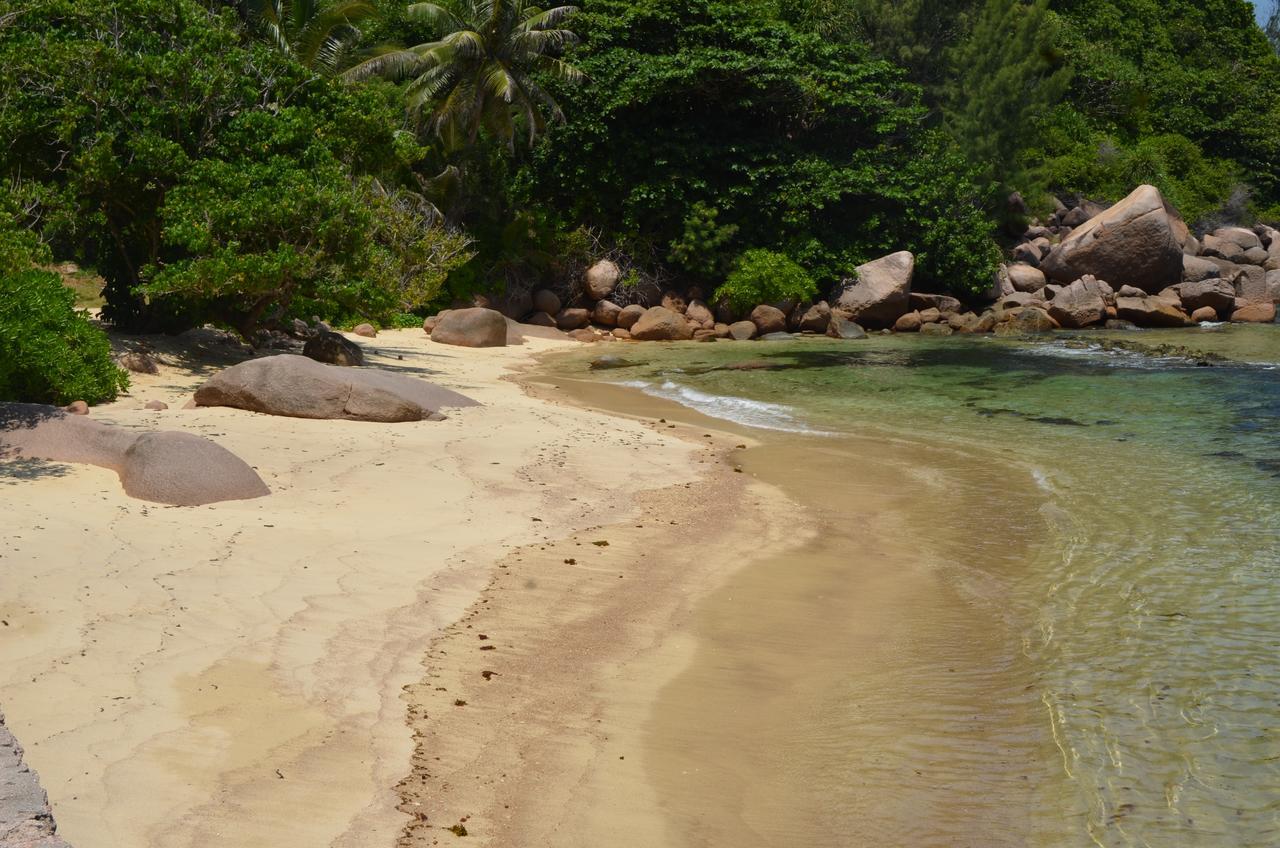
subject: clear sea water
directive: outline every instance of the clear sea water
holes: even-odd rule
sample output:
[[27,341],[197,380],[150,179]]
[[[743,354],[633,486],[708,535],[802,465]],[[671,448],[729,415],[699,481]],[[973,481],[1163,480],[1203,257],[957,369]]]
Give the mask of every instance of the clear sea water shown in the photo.
[[[819,485],[831,529],[816,552],[808,615],[830,645],[840,645],[842,597],[857,601],[858,530],[840,517],[841,486],[856,484],[870,445],[883,444],[895,458],[901,491],[884,493],[915,509],[904,528],[938,577],[938,603],[922,602],[917,639],[906,638],[879,667],[831,649],[821,660],[821,686],[790,680],[800,697],[776,772],[813,803],[799,805],[810,828],[797,844],[863,845],[1208,846],[1280,846],[1280,326],[1207,329],[1031,339],[879,336],[856,343],[803,338],[794,342],[596,346],[567,368],[594,379],[627,384],[747,428]],[[814,643],[767,631],[788,621],[761,614],[750,639],[812,654]],[[1193,355],[1132,353],[1098,344],[1109,337],[1191,348]],[[602,352],[626,357],[633,367],[587,373],[585,360]],[[725,638],[713,667],[723,671],[743,634]],[[764,825],[751,825],[762,843],[787,844]],[[753,594],[743,582],[734,597],[739,609]],[[798,759],[800,778],[782,775]]]

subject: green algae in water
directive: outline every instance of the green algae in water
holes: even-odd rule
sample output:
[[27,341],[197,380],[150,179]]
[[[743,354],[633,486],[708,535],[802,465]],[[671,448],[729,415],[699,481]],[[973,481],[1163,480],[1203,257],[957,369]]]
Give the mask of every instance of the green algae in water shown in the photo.
[[[627,382],[715,416],[813,441],[816,451],[827,434],[858,433],[1011,460],[989,462],[992,488],[1012,474],[1033,476],[1044,498],[1025,507],[1039,512],[1046,530],[1019,574],[1005,585],[1006,605],[1031,676],[1028,687],[1042,705],[1033,718],[1053,745],[1052,761],[1027,765],[1050,770],[1020,839],[1031,845],[1271,846],[1280,843],[1280,375],[1280,327],[1232,328],[1217,331],[1122,334],[1143,344],[1188,347],[1192,356],[1151,356],[1092,344],[1102,333],[1030,342],[983,337],[934,340],[897,336],[847,343],[806,338],[790,344],[640,345],[626,348],[637,368],[591,378]],[[972,523],[951,530],[953,545],[974,545],[1000,533],[1006,522],[974,502]],[[892,833],[897,822],[850,823],[865,832]],[[927,751],[947,730],[934,727],[917,748]],[[1212,368],[1197,367],[1195,358],[1218,353]],[[965,792],[962,781],[938,791]]]

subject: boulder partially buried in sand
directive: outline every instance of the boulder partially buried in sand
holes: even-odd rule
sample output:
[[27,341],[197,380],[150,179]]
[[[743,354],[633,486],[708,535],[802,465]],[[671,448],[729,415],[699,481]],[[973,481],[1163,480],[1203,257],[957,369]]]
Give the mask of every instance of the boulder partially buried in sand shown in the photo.
[[442,420],[441,408],[476,406],[476,402],[458,393],[406,375],[371,369],[354,370],[321,364],[297,355],[278,355],[242,362],[217,374],[197,390],[194,397],[197,406],[225,406],[279,416],[314,419],[341,419],[390,423],[425,420]]
[[70,414],[55,407],[30,404],[0,403],[0,461],[17,462],[40,460],[97,465],[117,472],[127,495],[143,500],[178,506],[193,506],[224,501],[258,498],[271,492],[254,470],[228,450],[207,439],[192,434],[168,431],[139,433]]

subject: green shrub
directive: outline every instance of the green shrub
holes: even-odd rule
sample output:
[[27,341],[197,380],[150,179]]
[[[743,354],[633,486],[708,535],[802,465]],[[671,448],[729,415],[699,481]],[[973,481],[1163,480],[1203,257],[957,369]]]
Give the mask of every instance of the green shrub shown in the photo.
[[814,281],[804,269],[785,255],[764,249],[747,250],[739,259],[735,269],[713,295],[717,301],[723,301],[736,310],[744,311],[760,304],[770,304],[792,299],[799,301],[810,299],[818,292]]
[[55,404],[60,405],[81,399],[91,404],[109,401],[128,385],[127,374],[113,363],[109,344],[105,335],[74,309],[74,296],[55,273],[29,270],[0,277],[0,400]]

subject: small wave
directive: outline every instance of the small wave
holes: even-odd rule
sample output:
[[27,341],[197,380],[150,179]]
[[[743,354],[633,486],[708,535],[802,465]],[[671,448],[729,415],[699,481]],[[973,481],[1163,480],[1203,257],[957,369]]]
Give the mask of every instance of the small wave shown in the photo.
[[639,389],[652,396],[670,400],[709,416],[760,429],[815,435],[831,435],[830,433],[812,428],[797,419],[793,407],[729,395],[716,395],[668,381],[656,386],[646,381],[632,380],[615,383],[621,386]]

